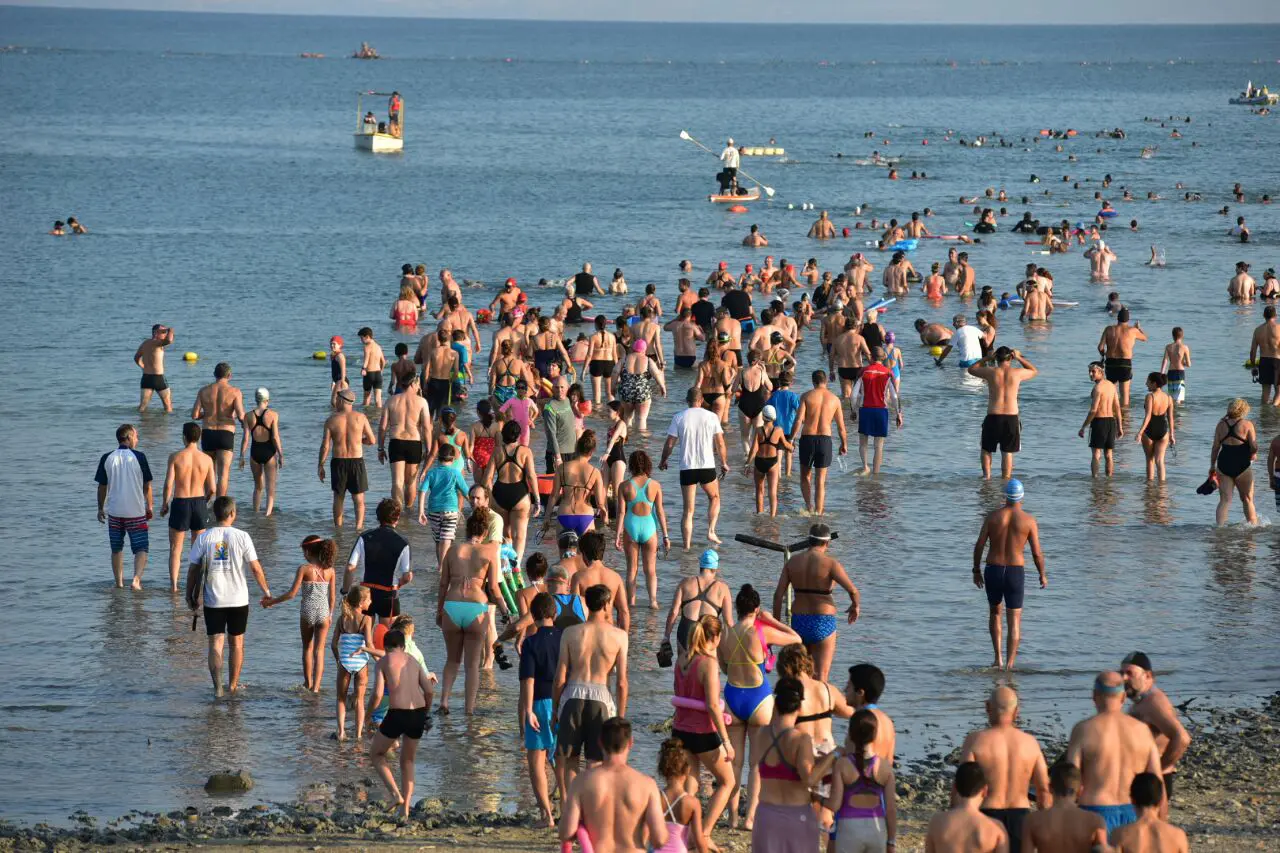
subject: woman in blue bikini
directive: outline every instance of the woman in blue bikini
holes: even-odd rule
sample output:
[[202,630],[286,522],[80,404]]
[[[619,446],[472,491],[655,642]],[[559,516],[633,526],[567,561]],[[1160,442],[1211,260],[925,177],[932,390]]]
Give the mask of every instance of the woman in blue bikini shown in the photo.
[[630,456],[629,467],[632,477],[617,490],[620,513],[615,548],[622,551],[624,547],[627,558],[627,592],[630,606],[635,607],[638,571],[642,559],[646,577],[650,609],[658,608],[656,565],[659,529],[664,549],[669,551],[670,545],[661,485],[651,477],[652,461],[644,450],[636,450]]
[[808,549],[791,558],[785,565],[776,589],[773,602],[775,611],[780,611],[787,599],[788,587],[796,593],[791,608],[791,626],[814,660],[814,678],[827,682],[837,639],[837,612],[832,592],[836,584],[845,589],[852,601],[847,611],[848,624],[853,624],[859,617],[860,595],[841,564],[828,553],[831,536],[830,528],[823,523],[810,526]]
[[553,511],[557,513],[556,517],[563,530],[570,530],[580,536],[593,529],[597,512],[605,507],[606,497],[604,482],[599,470],[591,464],[591,458],[597,448],[594,430],[584,430],[575,446],[575,456],[561,463],[555,473],[551,491],[547,501],[544,528],[549,524]]
[[447,652],[447,660],[443,673],[439,710],[441,714],[449,714],[448,704],[451,690],[460,666],[465,661],[465,714],[470,715],[474,713],[480,670],[488,628],[488,605],[492,600],[503,612],[507,609],[498,585],[499,567],[492,557],[492,549],[484,544],[488,530],[487,513],[473,512],[466,522],[466,542],[456,542],[446,555],[441,566],[436,623],[441,627]]
[[[748,735],[769,724],[773,715],[772,689],[766,674],[772,670],[773,658],[769,651],[769,645],[785,646],[799,641],[797,634],[762,609],[758,592],[749,584],[742,586],[735,600],[738,622],[725,630],[717,651],[721,667],[725,671],[724,699],[733,719],[728,731],[734,750],[734,789],[729,810],[731,827],[736,828],[746,739]],[[748,786],[747,828],[752,826],[759,793],[759,776],[752,771]]]

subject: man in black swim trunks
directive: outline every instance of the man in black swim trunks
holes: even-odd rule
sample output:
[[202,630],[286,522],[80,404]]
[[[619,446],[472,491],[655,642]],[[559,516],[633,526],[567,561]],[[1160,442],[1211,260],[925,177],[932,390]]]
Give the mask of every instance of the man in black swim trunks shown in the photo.
[[[1002,476],[1006,479],[1012,477],[1014,456],[1020,449],[1019,389],[1022,382],[1034,378],[1038,373],[1037,369],[1022,357],[1018,351],[1003,345],[977,363],[967,368],[968,374],[988,382],[988,406],[981,433],[981,464],[984,479],[990,479],[992,456],[998,448],[1002,455]],[[1018,366],[1012,365],[1016,359]],[[996,366],[989,366],[992,361]]]
[[1111,477],[1113,470],[1113,451],[1117,440],[1124,436],[1123,411],[1115,384],[1105,378],[1104,368],[1101,362],[1092,362],[1089,368],[1089,375],[1095,386],[1091,394],[1090,410],[1078,434],[1083,439],[1086,428],[1090,429],[1089,445],[1092,451],[1091,474],[1095,479],[1105,457],[1105,475]]
[[1262,386],[1262,406],[1267,406],[1270,402],[1280,407],[1280,322],[1277,322],[1275,305],[1267,305],[1263,311],[1264,321],[1254,330],[1250,345],[1249,360],[1256,363],[1258,371],[1258,381]]
[[386,498],[378,503],[376,510],[379,527],[362,533],[358,538],[350,554],[341,584],[342,596],[346,595],[352,585],[355,573],[361,570],[361,585],[370,588],[371,598],[367,613],[389,627],[401,611],[397,590],[407,585],[413,580],[410,546],[406,538],[395,530],[402,513],[402,506],[397,499]]
[[208,504],[215,496],[215,483],[213,463],[198,447],[202,430],[198,423],[189,422],[183,425],[184,448],[169,456],[162,498],[161,517],[168,516],[170,556],[169,567],[172,592],[177,592],[183,545],[187,530],[196,538],[208,527]]
[[213,460],[217,495],[222,496],[227,493],[235,440],[236,425],[243,422],[245,415],[242,391],[229,383],[233,373],[228,363],[220,362],[214,368],[214,382],[204,387],[198,392],[190,418],[195,421],[202,421],[201,448]]
[[[840,437],[839,455],[847,454],[847,435],[842,404],[839,398],[828,389],[826,371],[817,370],[812,373],[813,389],[802,395],[790,439],[794,440],[799,431],[799,453],[801,469],[801,489],[807,511],[820,515],[824,513],[827,470],[833,460],[831,426],[834,420]],[[817,474],[816,481],[811,474],[816,468]]]
[[1129,326],[1130,314],[1128,308],[1121,308],[1117,314],[1116,323],[1104,329],[1097,348],[1105,363],[1105,377],[1108,382],[1115,383],[1121,405],[1126,408],[1129,403],[1129,386],[1132,375],[1132,361],[1134,345],[1138,341],[1148,341],[1139,323]]
[[363,445],[374,445],[375,437],[371,426],[363,413],[354,411],[355,393],[347,387],[337,393],[337,411],[326,420],[318,462],[318,477],[323,483],[325,476],[325,462],[332,446],[334,456],[330,470],[333,493],[333,518],[335,526],[342,527],[344,494],[349,492],[352,496],[356,530],[363,528],[365,505],[364,493],[369,489],[363,455]]
[[[430,725],[429,713],[436,676],[420,666],[414,658],[405,652],[405,637],[402,631],[390,630],[384,638],[385,655],[377,662],[373,688],[370,692],[368,714],[372,715],[386,693],[390,703],[390,709],[374,735],[370,748],[371,761],[406,820],[409,815],[415,784],[414,764],[419,740]],[[401,788],[397,785],[387,761],[387,753],[398,741],[400,745]]]

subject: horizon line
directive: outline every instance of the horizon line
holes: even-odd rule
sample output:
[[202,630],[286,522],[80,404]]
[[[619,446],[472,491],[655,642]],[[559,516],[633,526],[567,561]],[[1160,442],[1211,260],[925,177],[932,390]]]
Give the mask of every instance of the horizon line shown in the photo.
[[[1068,21],[1019,22],[929,21],[914,20],[886,21],[812,20],[783,22],[777,21],[750,21],[713,19],[655,20],[631,18],[599,18],[511,17],[497,15],[480,17],[432,14],[411,15],[378,13],[355,14],[321,11],[304,12],[286,11],[258,11],[250,9],[162,9],[128,6],[88,6],[57,2],[38,5],[0,0],[0,8],[100,12],[305,18],[310,17],[394,20],[443,20],[447,21],[594,24],[708,25],[752,27],[831,26],[936,26],[978,28],[1029,28],[1062,27],[1090,28],[1093,24]],[[1280,27],[1280,17],[1273,21],[1215,21],[1181,20],[1153,22],[1115,22],[1107,26],[1133,28],[1192,26],[1220,28],[1257,26]]]

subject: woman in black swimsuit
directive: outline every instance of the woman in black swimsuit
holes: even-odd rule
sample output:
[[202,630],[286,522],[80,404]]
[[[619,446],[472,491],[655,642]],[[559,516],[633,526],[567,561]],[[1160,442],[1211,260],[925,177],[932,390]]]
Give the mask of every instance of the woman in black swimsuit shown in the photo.
[[617,338],[607,327],[608,320],[603,315],[598,315],[595,320],[595,331],[589,340],[587,353],[588,369],[592,381],[594,406],[598,408],[614,397],[614,385],[612,376],[614,371],[617,354],[618,343]]
[[1232,492],[1238,490],[1247,523],[1251,525],[1258,523],[1253,498],[1253,480],[1250,468],[1257,451],[1256,431],[1252,422],[1244,419],[1251,408],[1245,400],[1238,398],[1229,403],[1226,415],[1216,426],[1211,453],[1211,476],[1216,469],[1219,479],[1219,502],[1216,513],[1216,521],[1219,527],[1225,525],[1228,517]]
[[1165,480],[1165,454],[1168,447],[1176,444],[1174,432],[1173,399],[1163,390],[1168,378],[1160,372],[1153,372],[1148,374],[1147,383],[1148,393],[1145,399],[1145,417],[1136,439],[1141,442],[1146,458],[1146,477],[1148,481],[1158,480],[1162,484]]
[[748,453],[753,443],[753,431],[760,426],[760,416],[772,391],[772,385],[766,367],[761,362],[761,351],[752,348],[748,353],[748,365],[735,377],[734,390],[738,390],[738,402],[741,437],[744,453]]
[[273,510],[279,466],[283,465],[283,451],[279,433],[278,414],[270,409],[270,393],[266,387],[257,388],[255,396],[257,406],[245,416],[240,453],[240,468],[244,467],[247,448],[254,480],[253,508],[256,513],[259,509],[264,491],[266,495],[265,515],[270,516]]
[[606,441],[607,451],[601,465],[602,472],[606,486],[606,492],[609,499],[607,506],[606,521],[610,518],[621,517],[621,508],[616,502],[619,489],[627,474],[626,443],[630,429],[622,416],[622,403],[618,400],[611,400],[608,404],[610,423]]
[[501,446],[495,449],[478,481],[489,487],[493,498],[493,507],[502,518],[505,530],[510,533],[513,547],[519,558],[523,553],[526,541],[528,521],[531,514],[536,514],[538,505],[538,480],[532,451],[520,443],[521,427],[514,419],[502,425]]
[[754,462],[754,474],[757,514],[763,513],[766,484],[768,489],[771,517],[776,517],[778,505],[778,488],[781,471],[778,463],[785,454],[790,454],[792,446],[784,431],[776,425],[776,411],[773,406],[766,405],[762,411],[763,423],[754,436],[754,442],[747,456],[747,464]]
[[593,304],[586,300],[577,297],[575,285],[570,284],[565,287],[565,298],[562,302],[560,307],[565,313],[564,323],[571,325],[577,325],[586,322],[583,316],[583,310],[594,308]]

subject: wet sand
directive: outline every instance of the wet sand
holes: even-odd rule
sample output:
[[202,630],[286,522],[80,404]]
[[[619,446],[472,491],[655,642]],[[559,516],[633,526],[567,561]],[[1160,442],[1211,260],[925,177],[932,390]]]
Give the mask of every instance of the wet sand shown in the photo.
[[[0,851],[82,851],[111,847],[124,850],[180,850],[206,848],[226,853],[266,849],[283,853],[325,850],[415,850],[454,849],[478,851],[551,850],[558,848],[554,831],[536,825],[530,813],[504,814],[453,811],[437,798],[421,800],[407,824],[396,820],[379,800],[383,788],[371,778],[358,785],[313,784],[298,803],[237,809],[233,799],[210,798],[199,806],[163,815],[136,812],[103,825],[87,815],[72,816],[72,828],[0,823]],[[1188,832],[1192,850],[1248,851],[1280,849],[1280,695],[1276,693],[1260,707],[1223,710],[1189,704],[1183,717],[1194,741],[1182,763],[1170,819]],[[910,763],[899,772],[899,851],[923,851],[923,835],[930,815],[946,803],[957,750],[936,760]],[[721,827],[713,837],[724,851],[749,851],[750,834]],[[1050,763],[1065,750],[1064,742],[1042,743]]]

